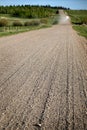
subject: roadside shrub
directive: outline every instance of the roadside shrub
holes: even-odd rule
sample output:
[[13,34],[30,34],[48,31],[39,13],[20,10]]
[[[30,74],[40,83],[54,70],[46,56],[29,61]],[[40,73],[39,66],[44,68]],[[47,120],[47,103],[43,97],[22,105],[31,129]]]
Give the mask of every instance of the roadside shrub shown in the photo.
[[46,18],[42,18],[40,21],[41,23],[46,24],[48,23],[48,20]]
[[58,20],[57,19],[53,21],[53,25],[54,25],[58,24]]
[[3,27],[8,25],[8,23],[7,19],[0,19],[0,27]]
[[35,20],[31,21],[24,22],[26,23],[23,25],[28,26],[37,26],[41,23],[39,21]]
[[33,19],[32,24],[33,26],[37,26],[40,25],[40,21],[36,20],[34,21]]
[[72,23],[78,25],[82,25],[83,23],[83,21],[78,19],[76,19],[72,21]]
[[84,18],[83,19],[83,24],[87,24],[87,17],[86,17]]
[[33,24],[29,21],[28,21],[24,23],[24,26],[31,26]]
[[87,24],[87,18],[86,17],[84,21],[86,21],[83,23]]
[[14,21],[13,24],[13,26],[23,26],[23,24],[19,21]]

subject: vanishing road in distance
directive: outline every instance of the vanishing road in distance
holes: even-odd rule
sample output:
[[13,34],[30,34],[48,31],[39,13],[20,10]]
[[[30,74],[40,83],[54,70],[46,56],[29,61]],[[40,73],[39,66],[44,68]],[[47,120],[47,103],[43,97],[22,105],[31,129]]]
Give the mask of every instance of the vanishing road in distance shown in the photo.
[[60,24],[56,25],[51,28],[42,29],[10,36],[0,38],[0,130],[87,130],[87,40],[80,36],[78,36],[76,32],[72,29],[72,25],[70,23],[69,17],[64,14],[63,11],[60,11]]

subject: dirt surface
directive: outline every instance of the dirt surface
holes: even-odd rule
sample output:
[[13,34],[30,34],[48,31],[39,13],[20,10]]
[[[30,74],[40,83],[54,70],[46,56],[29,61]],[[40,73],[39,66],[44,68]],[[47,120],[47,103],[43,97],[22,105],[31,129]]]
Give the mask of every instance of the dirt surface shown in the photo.
[[[68,17],[66,17],[62,11],[60,11],[61,17],[60,24],[56,25],[51,28],[43,29],[35,31],[28,32],[7,37],[0,38],[0,130],[87,130],[87,41],[83,38],[77,35],[75,31],[73,30]],[[65,21],[64,23],[63,18]]]

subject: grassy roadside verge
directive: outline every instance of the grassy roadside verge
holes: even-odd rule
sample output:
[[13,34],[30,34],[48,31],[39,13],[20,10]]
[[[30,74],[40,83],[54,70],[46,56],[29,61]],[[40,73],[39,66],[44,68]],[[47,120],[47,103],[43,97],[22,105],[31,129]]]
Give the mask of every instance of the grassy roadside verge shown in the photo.
[[77,31],[79,35],[84,36],[86,39],[87,37],[87,10],[67,10],[67,12],[71,19],[72,25],[73,23],[73,28]]
[[[32,30],[38,30],[38,29],[42,29],[42,28],[48,28],[48,27],[51,27],[51,25],[41,25],[41,26],[35,26],[35,27],[33,27],[31,26],[31,27],[14,27],[14,29],[13,28],[9,30],[8,30],[8,27],[6,27],[7,29],[5,31],[2,31],[0,32],[0,37],[3,37],[3,36],[9,36],[9,35],[18,34],[19,33],[27,32]],[[1,30],[2,28],[0,28]],[[7,30],[7,31],[6,31]]]
[[86,26],[84,25],[77,26],[73,25],[73,28],[77,31],[79,35],[84,36],[86,39],[87,37],[87,24]]
[[[58,15],[55,15],[49,18],[35,19],[23,19],[19,18],[9,17],[9,15],[3,15],[3,18],[7,20],[9,24],[9,26],[1,27],[0,28],[0,37],[5,36],[16,34],[29,31],[34,30],[36,30],[44,28],[52,27],[52,25],[58,24]],[[12,26],[12,23],[16,21],[18,21],[22,23],[23,25],[23,26]],[[27,21],[28,23],[32,23],[32,21],[35,22],[37,22],[38,20],[39,24],[37,25],[33,25],[25,26],[24,25]]]

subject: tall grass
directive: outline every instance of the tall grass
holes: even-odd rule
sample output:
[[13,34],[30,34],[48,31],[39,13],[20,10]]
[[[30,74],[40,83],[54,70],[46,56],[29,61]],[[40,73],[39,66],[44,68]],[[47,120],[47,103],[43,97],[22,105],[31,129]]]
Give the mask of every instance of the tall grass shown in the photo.
[[82,25],[80,26],[75,26],[74,24],[73,28],[78,32],[78,34],[83,36],[87,38],[87,26]]
[[67,12],[71,18],[71,20],[73,24],[77,24],[82,25],[83,24],[87,24],[87,10],[67,10]]
[[87,38],[87,10],[68,10],[67,12],[69,15],[71,19],[72,25],[73,23],[73,27],[78,33],[78,34],[83,36]]
[[55,21],[56,17],[56,14],[53,16],[49,18],[45,18],[35,19],[31,19],[23,18],[25,19],[21,18],[17,18],[11,17],[11,16],[6,14],[5,16],[5,14],[1,15],[3,14],[0,15],[1,19],[4,19],[4,23],[3,20],[1,20],[1,24],[4,24],[0,26],[0,36],[10,35],[13,34],[23,32],[32,30],[37,29],[51,27],[52,26],[54,21]]

